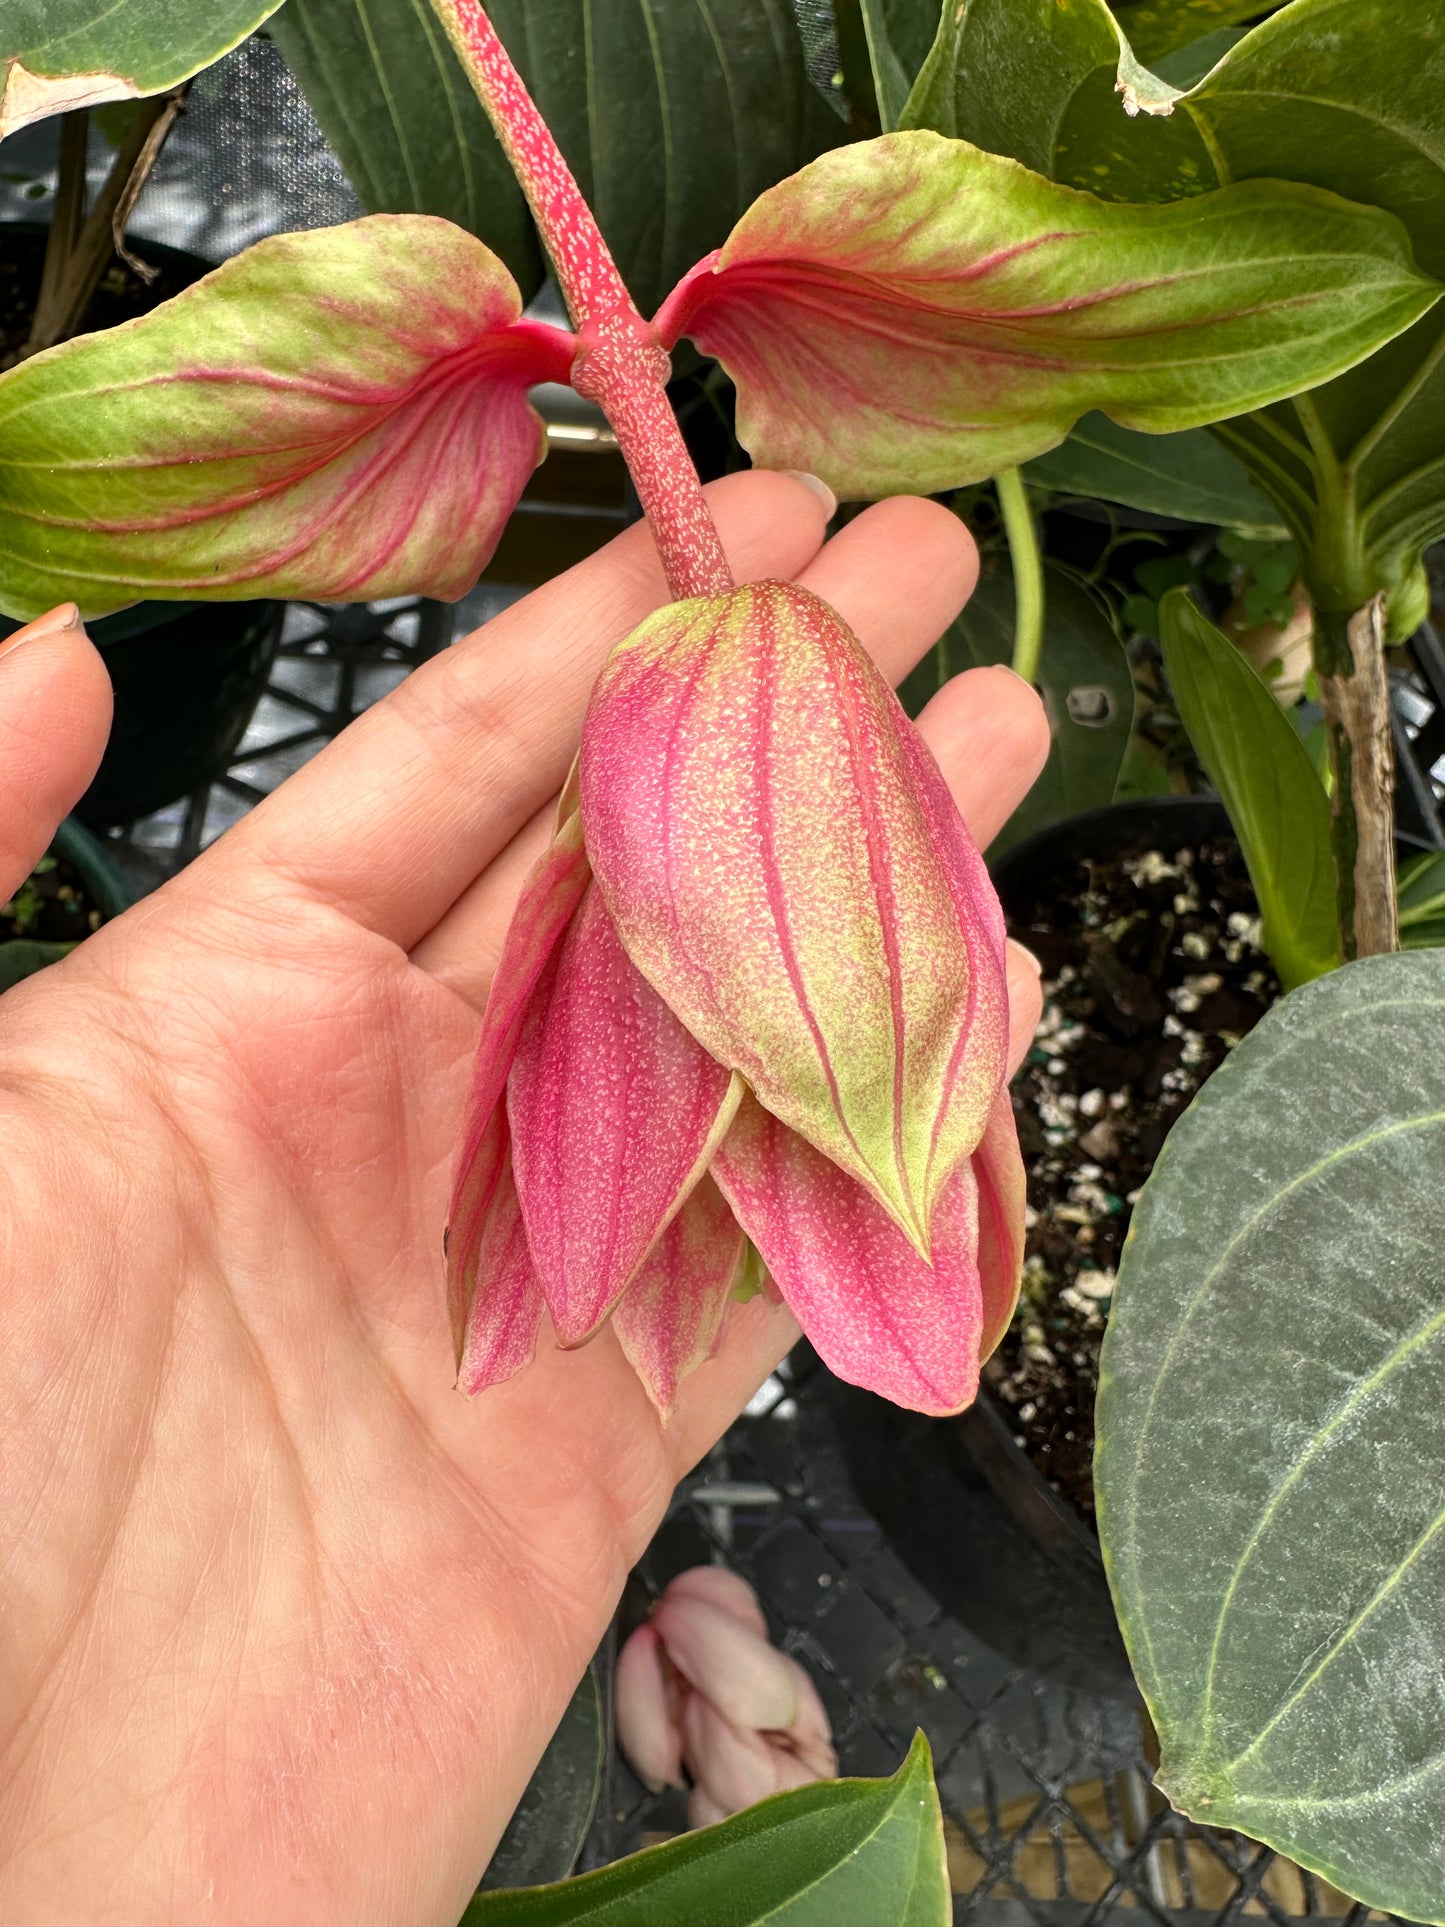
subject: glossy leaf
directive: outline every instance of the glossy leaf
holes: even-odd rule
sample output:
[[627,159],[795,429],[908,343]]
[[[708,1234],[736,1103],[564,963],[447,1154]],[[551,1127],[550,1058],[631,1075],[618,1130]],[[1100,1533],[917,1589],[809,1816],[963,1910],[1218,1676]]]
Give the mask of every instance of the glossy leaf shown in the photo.
[[1425,950],[1352,962],[1287,997],[1245,1038],[1175,1127],[1134,1212],[1105,1341],[1097,1410],[1099,1523],[1115,1603],[1161,1745],[1160,1786],[1192,1818],[1254,1835],[1370,1905],[1429,1922],[1445,1919],[1445,1511],[1445,1435],[1438,1418],[1445,1334],[1445,954]]
[[1000,913],[985,871],[937,769],[866,652],[827,604],[792,585],[763,583],[673,605],[649,618],[612,652],[595,687],[583,734],[579,774],[588,857],[629,956],[707,1052],[745,1078],[761,1103],[869,1190],[924,1253],[931,1209],[952,1172],[976,1145],[1001,1078],[1007,1026]]
[[1126,0],[1114,11],[1136,57],[1150,64],[1186,49],[1201,38],[1215,34],[1220,29],[1234,27],[1275,10],[1280,0],[1272,6],[1261,6],[1257,0]]
[[[648,312],[701,253],[718,244],[757,194],[844,136],[844,127],[809,82],[789,0],[711,0],[710,6],[639,6],[631,0],[497,0],[487,9],[578,178],[635,300]],[[510,173],[425,0],[291,0],[277,20],[277,37],[366,205],[378,209],[442,214],[471,229],[506,259],[529,290],[539,263]]]
[[[370,213],[415,213],[445,217],[480,238],[501,258],[529,300],[544,280],[543,253],[522,191],[428,0],[288,0],[269,29],[363,205]],[[503,0],[489,9],[505,28],[512,10]]]
[[935,130],[1021,162],[1035,172],[1112,200],[1174,200],[1222,185],[1201,133],[1187,118],[1170,112],[1179,90],[1138,62],[1105,0],[966,0],[944,9],[937,39],[905,107],[900,126]]
[[1160,600],[1160,628],[1165,668],[1185,732],[1224,803],[1243,852],[1262,915],[1264,943],[1287,991],[1337,967],[1342,959],[1327,795],[1293,722],[1247,657],[1196,608],[1185,589],[1174,589]]
[[456,598],[474,583],[544,446],[542,423],[526,399],[529,384],[566,375],[573,347],[565,333],[521,321],[517,288],[495,257],[461,230],[425,217],[377,216],[337,228],[273,237],[246,251],[145,317],[36,355],[0,378],[0,609],[27,617],[69,598],[94,616],[143,597],[368,599],[406,592]]
[[881,131],[893,131],[898,125],[913,84],[928,55],[939,22],[939,0],[858,0],[866,39]]
[[1099,412],[1083,418],[1059,446],[1027,464],[1027,480],[1064,493],[1114,502],[1142,511],[1211,525],[1261,530],[1278,527],[1279,509],[1256,487],[1244,465],[1204,429],[1191,429],[1168,435],[1149,435],[1121,427]]
[[27,124],[61,112],[165,91],[217,60],[275,11],[281,0],[6,0],[0,31],[0,141]]
[[659,1923],[726,1923],[726,1927],[920,1927],[946,1927],[951,1911],[941,1818],[927,1745],[920,1733],[899,1773],[886,1780],[837,1780],[773,1797],[727,1820],[554,1887],[477,1897],[464,1915],[463,1927],[659,1927]]
[[1427,852],[1411,859],[1401,867],[1398,878],[1398,900],[1401,948],[1424,948],[1445,944],[1445,852]]
[[1426,312],[1440,290],[1412,267],[1404,234],[1391,218],[1297,186],[1249,181],[1182,205],[1138,207],[1106,203],[1055,185],[965,143],[917,132],[894,134],[825,156],[757,201],[716,258],[704,261],[673,294],[657,321],[666,342],[686,333],[721,361],[738,386],[738,437],[763,466],[813,470],[844,497],[942,489],[978,479],[1054,446],[1082,414],[1100,407],[1123,425],[1157,431],[1189,427],[1263,403],[1344,369]]
[[[1014,843],[1057,820],[1111,802],[1134,718],[1134,690],[1129,663],[1113,621],[1098,600],[1069,574],[1045,564],[1045,632],[1038,676],[1052,733],[1048,762],[1022,803],[988,849],[992,861]],[[965,610],[899,691],[912,714],[945,682],[968,666],[1010,663],[1014,632],[1014,590],[1007,568],[987,568]]]
[[[1420,267],[1434,276],[1445,274],[1445,50],[1434,0],[1295,0],[1231,46],[1208,74],[1177,97],[1166,120],[1129,119],[1119,105],[1108,64],[1114,34],[1105,0],[1067,0],[1059,10],[1041,0],[970,0],[957,33],[970,62],[947,91],[936,73],[930,102],[942,102],[938,125],[1110,197],[1150,202],[1205,192],[1221,179],[1295,179],[1392,212],[1406,225]],[[1445,319],[1438,308],[1363,364],[1306,397],[1225,422],[1215,431],[1277,504],[1301,546],[1307,583],[1318,607],[1353,611],[1382,589],[1392,594],[1392,628],[1407,632],[1423,611],[1418,554],[1445,533]],[[1055,59],[1061,35],[1077,58]]]

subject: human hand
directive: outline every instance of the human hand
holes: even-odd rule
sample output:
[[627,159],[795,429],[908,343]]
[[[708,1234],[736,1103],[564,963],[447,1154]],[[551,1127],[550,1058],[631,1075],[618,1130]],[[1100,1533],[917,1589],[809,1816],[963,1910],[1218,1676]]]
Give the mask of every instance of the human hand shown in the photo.
[[[664,1430],[609,1330],[571,1355],[543,1345],[533,1366],[473,1403],[456,1394],[439,1241],[478,1018],[510,909],[574,749],[589,686],[609,645],[667,597],[649,537],[640,526],[416,673],[175,880],[0,1004],[0,1579],[6,1637],[0,1665],[0,1918],[10,1922],[443,1923],[457,1918],[678,1479],[711,1444],[797,1335],[787,1312],[758,1300],[735,1310],[722,1352],[689,1379]],[[709,491],[737,575],[798,577],[835,604],[893,677],[903,674],[955,614],[975,576],[973,547],[953,516],[919,500],[878,504],[821,549],[822,507],[796,480],[749,473]],[[18,884],[95,765],[108,713],[103,671],[74,632],[27,641],[0,670],[0,892]],[[1041,766],[1048,738],[1036,697],[1006,671],[961,676],[932,703],[921,724],[980,843],[999,829]],[[1017,1057],[1038,1018],[1036,973],[1011,958]]]

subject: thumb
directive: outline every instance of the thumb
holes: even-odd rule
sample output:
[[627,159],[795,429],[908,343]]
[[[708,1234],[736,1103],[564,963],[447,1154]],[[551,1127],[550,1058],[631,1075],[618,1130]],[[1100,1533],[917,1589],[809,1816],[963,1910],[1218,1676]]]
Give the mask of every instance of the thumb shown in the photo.
[[74,604],[65,604],[0,641],[0,901],[5,901],[29,874],[51,841],[56,828],[92,779],[107,741],[111,717],[111,688],[105,667],[85,632]]

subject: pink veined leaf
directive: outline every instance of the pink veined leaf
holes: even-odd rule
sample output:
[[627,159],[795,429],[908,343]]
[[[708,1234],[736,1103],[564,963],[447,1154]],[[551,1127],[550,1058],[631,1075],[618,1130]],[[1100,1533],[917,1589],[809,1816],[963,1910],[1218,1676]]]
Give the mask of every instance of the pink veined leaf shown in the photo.
[[985,870],[925,748],[866,652],[828,605],[798,586],[768,581],[659,610],[612,652],[593,691],[579,764],[584,831],[595,876],[628,954],[703,1047],[743,1076],[761,1103],[872,1192],[923,1253],[934,1204],[949,1174],[979,1140],[1002,1077],[1008,1025],[1000,917]]
[[529,1001],[555,947],[587,889],[589,876],[579,816],[574,813],[560,829],[525,881],[504,944],[483,1017],[456,1168],[446,1243],[449,1311],[459,1359],[462,1355],[471,1307],[482,1281],[482,1235],[505,1169],[507,1186],[512,1184],[504,1092]]
[[628,958],[595,886],[588,889],[530,999],[507,1088],[518,1190],[529,1237],[560,1344],[573,1347],[592,1337],[704,1171],[736,1108],[742,1087],[690,1035]]
[[[670,1416],[682,1380],[711,1355],[721,1335],[733,1285],[743,1260],[745,1239],[730,1209],[710,1177],[704,1176],[641,1265],[613,1313],[613,1324],[623,1350],[662,1417]],[[677,1597],[706,1597],[705,1588],[684,1589]]]
[[[505,1141],[488,1201],[476,1225],[478,1287],[470,1307],[458,1377],[459,1388],[472,1395],[512,1376],[532,1360],[543,1309],[542,1290],[527,1242]],[[498,1131],[505,1140],[505,1125],[498,1112]]]
[[979,480],[1055,446],[1084,412],[1101,408],[1123,425],[1160,432],[1208,423],[1294,394],[1350,367],[1427,311],[1440,287],[1415,269],[1404,230],[1391,216],[1291,182],[1247,181],[1173,205],[1111,203],[1049,181],[1010,160],[920,129],[837,148],[758,197],[721,248],[686,275],[657,314],[655,327],[668,348],[684,335],[719,359],[738,387],[738,436],[759,466],[813,470],[844,499],[940,490]]
[[406,592],[456,599],[476,581],[545,445],[544,426],[526,398],[530,385],[568,378],[576,344],[568,333],[522,320],[520,294],[500,261],[468,233],[432,216],[376,215],[336,228],[274,236],[245,251],[147,316],[34,356],[0,378],[0,606],[25,615],[70,597],[92,616],[144,597],[368,599]]
[[940,1416],[961,1410],[976,1394],[985,1318],[978,1254],[977,1187],[971,1160],[959,1164],[937,1199],[932,1224],[932,1264],[926,1263],[865,1189],[755,1102],[746,1098],[712,1166],[716,1180],[820,1356],[838,1376],[914,1410]]

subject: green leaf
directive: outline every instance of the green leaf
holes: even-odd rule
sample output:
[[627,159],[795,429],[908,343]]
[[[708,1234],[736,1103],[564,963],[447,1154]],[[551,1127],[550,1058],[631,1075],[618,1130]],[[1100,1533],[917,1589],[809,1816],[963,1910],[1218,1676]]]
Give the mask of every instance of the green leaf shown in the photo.
[[30,123],[61,112],[165,91],[217,60],[275,11],[281,0],[6,0],[0,31],[0,140]]
[[1246,182],[1177,206],[1111,204],[1051,183],[1011,162],[927,132],[901,132],[831,152],[757,200],[715,260],[698,264],[656,318],[665,344],[685,333],[719,359],[738,387],[738,438],[763,467],[811,469],[845,498],[958,487],[1052,448],[1082,414],[1099,407],[1123,425],[1157,432],[1191,427],[1255,406],[1338,372],[1420,317],[1441,291],[1412,267],[1404,233],[1393,218],[1293,184]]
[[574,349],[570,334],[519,321],[519,292],[495,257],[460,228],[423,216],[372,216],[348,225],[263,240],[145,317],[36,355],[0,377],[0,610],[27,618],[70,598],[93,616],[145,597],[229,599],[284,595],[349,601],[416,592],[454,598],[474,583],[544,447],[542,424],[526,399],[530,383],[566,377]]
[[[520,186],[428,0],[288,0],[269,30],[308,100],[361,202],[371,213],[420,213],[444,217],[482,239],[505,263],[528,300],[544,279],[543,254]],[[489,9],[504,31],[513,24],[505,1]]]
[[1112,200],[1177,200],[1222,185],[1204,138],[1186,117],[1171,112],[1180,91],[1139,63],[1104,0],[966,0],[944,9],[937,38],[899,121],[902,127],[925,127],[1017,160],[1036,172]]
[[[990,847],[990,858],[1050,823],[1111,801],[1132,728],[1135,695],[1128,660],[1112,620],[1100,602],[1072,576],[1046,564],[1044,640],[1039,679],[1052,732],[1049,759],[1028,795]],[[962,615],[899,690],[906,708],[915,715],[939,688],[962,670],[984,664],[1010,664],[1014,633],[1014,592],[1011,574],[1006,567],[986,571]]]
[[888,1780],[839,1780],[776,1796],[724,1821],[558,1886],[481,1896],[470,1903],[462,1927],[662,1927],[845,1927],[943,1927],[952,1918],[941,1819],[927,1744],[920,1732],[899,1772]]
[[1445,1432],[1439,1414],[1445,1330],[1445,952],[1421,951],[1355,961],[1288,996],[1246,1037],[1174,1128],[1136,1207],[1104,1344],[1096,1418],[1098,1518],[1108,1571],[1132,1661],[1160,1739],[1162,1790],[1191,1818],[1254,1835],[1368,1904],[1423,1921],[1445,1920]]
[[72,943],[41,942],[28,939],[15,939],[0,942],[0,992],[7,990],[20,981],[64,957],[76,946]]
[[1137,58],[1149,64],[1187,48],[1205,36],[1212,38],[1218,29],[1235,27],[1274,9],[1259,5],[1256,0],[1130,0],[1116,8],[1116,16]]
[[1271,531],[1278,525],[1278,509],[1253,483],[1245,467],[1204,430],[1186,430],[1175,434],[1149,435],[1120,427],[1103,414],[1086,415],[1057,448],[1029,462],[1026,472],[1030,482],[1070,494],[1113,501],[1140,510],[1213,525]]
[[1445,852],[1427,852],[1411,859],[1400,868],[1397,887],[1401,947],[1406,949],[1432,947],[1445,944]]
[[[1199,194],[1223,180],[1297,180],[1397,214],[1426,273],[1445,273],[1445,52],[1437,0],[1295,0],[1233,44],[1202,79],[1170,101],[1166,119],[1128,118],[1114,89],[1121,22],[1149,26],[1144,43],[1152,55],[1158,44],[1144,7],[1121,9],[1118,22],[1100,0],[969,0],[951,29],[946,22],[905,118],[934,115],[931,123],[1105,196],[1147,203]],[[1299,542],[1310,596],[1321,609],[1351,611],[1382,589],[1392,595],[1392,629],[1408,630],[1421,613],[1420,551],[1445,535],[1445,319],[1436,310],[1362,365],[1302,399],[1229,421],[1215,431],[1273,499]]]
[[[649,313],[696,258],[715,246],[758,194],[843,137],[846,130],[809,81],[789,0],[711,0],[709,5],[640,5],[631,0],[495,0],[488,11],[570,163],[638,305]],[[374,210],[439,213],[467,227],[503,255],[530,293],[539,257],[527,242],[518,196],[498,147],[425,0],[290,0],[273,30],[365,204]]]
[[1160,602],[1160,627],[1165,668],[1186,733],[1224,803],[1241,846],[1261,910],[1265,944],[1287,991],[1339,966],[1342,956],[1337,913],[1328,799],[1293,722],[1244,654],[1194,606],[1185,588],[1167,592]]
[[939,24],[939,0],[858,0],[866,36],[881,127],[885,133],[897,127],[912,86],[928,55]]

